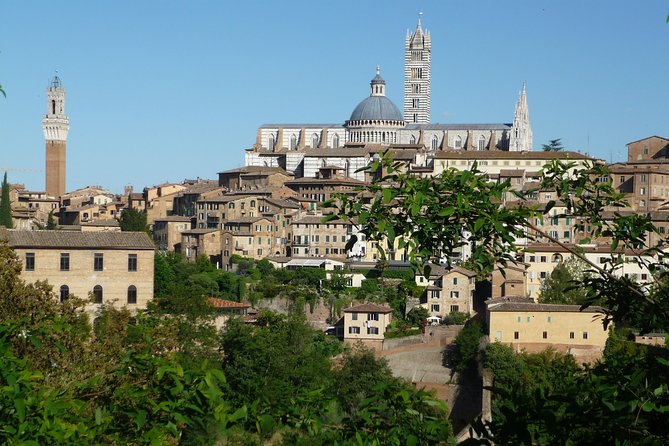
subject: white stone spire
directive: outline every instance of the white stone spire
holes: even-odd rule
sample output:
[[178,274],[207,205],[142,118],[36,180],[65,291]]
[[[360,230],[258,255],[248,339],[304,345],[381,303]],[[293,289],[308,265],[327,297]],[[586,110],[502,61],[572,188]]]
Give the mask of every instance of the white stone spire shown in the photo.
[[509,151],[531,151],[533,146],[531,125],[530,125],[525,82],[523,82],[523,85],[518,102],[516,103],[513,126],[511,130],[511,134],[509,146]]

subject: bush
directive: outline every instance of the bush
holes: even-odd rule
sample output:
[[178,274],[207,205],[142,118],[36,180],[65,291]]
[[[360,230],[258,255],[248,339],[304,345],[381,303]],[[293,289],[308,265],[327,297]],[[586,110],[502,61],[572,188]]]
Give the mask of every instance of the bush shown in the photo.
[[442,319],[442,325],[464,325],[470,317],[469,313],[456,312],[452,312]]
[[467,371],[471,371],[475,369],[477,364],[476,360],[480,341],[484,334],[483,328],[479,322],[473,322],[463,328],[457,336],[454,342],[454,347],[449,358],[451,363],[457,372],[461,373]]
[[422,334],[422,328],[412,328],[405,330],[387,330],[384,336],[388,339],[405,337],[417,335]]

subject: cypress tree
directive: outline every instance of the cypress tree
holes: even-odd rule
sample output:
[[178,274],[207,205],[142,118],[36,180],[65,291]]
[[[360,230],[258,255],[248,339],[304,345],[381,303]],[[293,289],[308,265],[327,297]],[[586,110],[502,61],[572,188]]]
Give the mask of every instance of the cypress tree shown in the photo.
[[7,172],[5,172],[4,177],[2,184],[2,192],[0,198],[0,226],[4,226],[9,229],[13,228],[11,205],[9,194],[9,188],[7,178]]

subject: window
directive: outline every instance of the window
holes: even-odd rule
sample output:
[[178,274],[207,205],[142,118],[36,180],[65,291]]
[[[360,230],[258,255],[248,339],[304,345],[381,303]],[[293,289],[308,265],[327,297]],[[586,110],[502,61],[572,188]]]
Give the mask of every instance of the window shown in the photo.
[[546,339],[548,338],[548,334],[547,331],[543,331],[542,337],[544,338],[542,339]]
[[368,321],[372,320],[377,321],[379,320],[379,314],[377,313],[368,313],[367,318]]
[[455,140],[455,148],[458,149],[462,148],[462,140],[461,136],[458,135]]
[[520,323],[522,322],[522,318],[521,316],[517,316],[517,322]]
[[136,286],[132,285],[128,287],[127,294],[127,303],[130,304],[136,304],[137,302],[137,291]]
[[640,182],[644,182],[645,184],[646,180],[646,175],[642,174],[641,176],[640,174]]
[[335,134],[333,137],[332,142],[332,147],[335,148],[339,148],[339,136]]
[[432,304],[431,307],[431,311],[434,312],[439,312],[440,310],[440,305],[436,304]]
[[519,338],[519,332],[517,331],[515,332],[514,333],[514,339],[518,340]]
[[460,297],[459,295],[459,291],[451,291],[450,293],[450,297],[456,299]]
[[459,305],[451,305],[450,307],[450,311],[451,313],[458,312],[459,312]]
[[70,257],[69,253],[61,253],[60,256],[60,271],[69,271],[70,269]]
[[367,334],[378,335],[379,333],[379,328],[377,327],[367,327]]
[[548,315],[550,316],[547,316],[547,322],[550,323],[552,322],[552,316]]
[[355,326],[351,326],[350,328],[349,326],[349,334],[360,334],[360,327]]
[[100,285],[96,285],[93,289],[94,301],[94,303],[101,304],[103,301],[103,289]]
[[25,256],[25,271],[34,271],[35,269],[35,254],[33,253],[26,253]]
[[583,332],[582,336],[584,340],[587,340],[588,338],[588,334],[587,332]]
[[104,267],[104,261],[103,254],[101,253],[95,253],[94,256],[94,271],[103,271]]
[[60,302],[62,303],[69,298],[69,287],[66,285],[62,285],[60,288]]
[[[128,271],[131,272],[136,272],[137,270],[137,254],[129,254],[128,257]],[[226,241],[227,243],[227,238]]]
[[296,135],[292,135],[290,141],[290,148],[291,150],[295,150],[297,146],[297,139]]
[[485,138],[482,134],[479,138],[478,143],[478,150],[480,151],[485,150]]
[[453,277],[452,284],[454,285],[458,285],[458,279],[456,276],[454,279]]
[[574,339],[575,338],[575,334],[574,332],[570,332],[570,339]]
[[311,148],[317,148],[319,140],[319,138],[317,134],[313,134],[312,137]]
[[641,187],[640,190],[640,195],[645,195],[645,187]]
[[625,181],[625,176],[620,176],[620,183],[624,183]]
[[434,299],[439,299],[440,295],[440,291],[438,290],[431,290],[431,297]]
[[358,313],[352,313],[352,320],[358,320]]

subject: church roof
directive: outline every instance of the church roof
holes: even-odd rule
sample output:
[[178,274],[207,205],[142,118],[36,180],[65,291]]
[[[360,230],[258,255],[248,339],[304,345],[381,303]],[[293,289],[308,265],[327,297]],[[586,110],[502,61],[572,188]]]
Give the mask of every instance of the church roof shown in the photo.
[[398,107],[389,99],[385,96],[369,96],[357,105],[350,117],[350,121],[372,121],[376,120],[393,121],[403,121],[403,117]]
[[446,130],[451,131],[464,130],[509,130],[512,128],[512,124],[508,123],[503,123],[459,124],[445,124],[436,123],[432,124],[407,124],[405,127],[406,130]]
[[335,124],[329,123],[330,124],[306,123],[265,123],[260,126],[260,128],[271,129],[281,128],[288,129],[313,129],[336,128],[343,128],[343,125],[339,123]]

